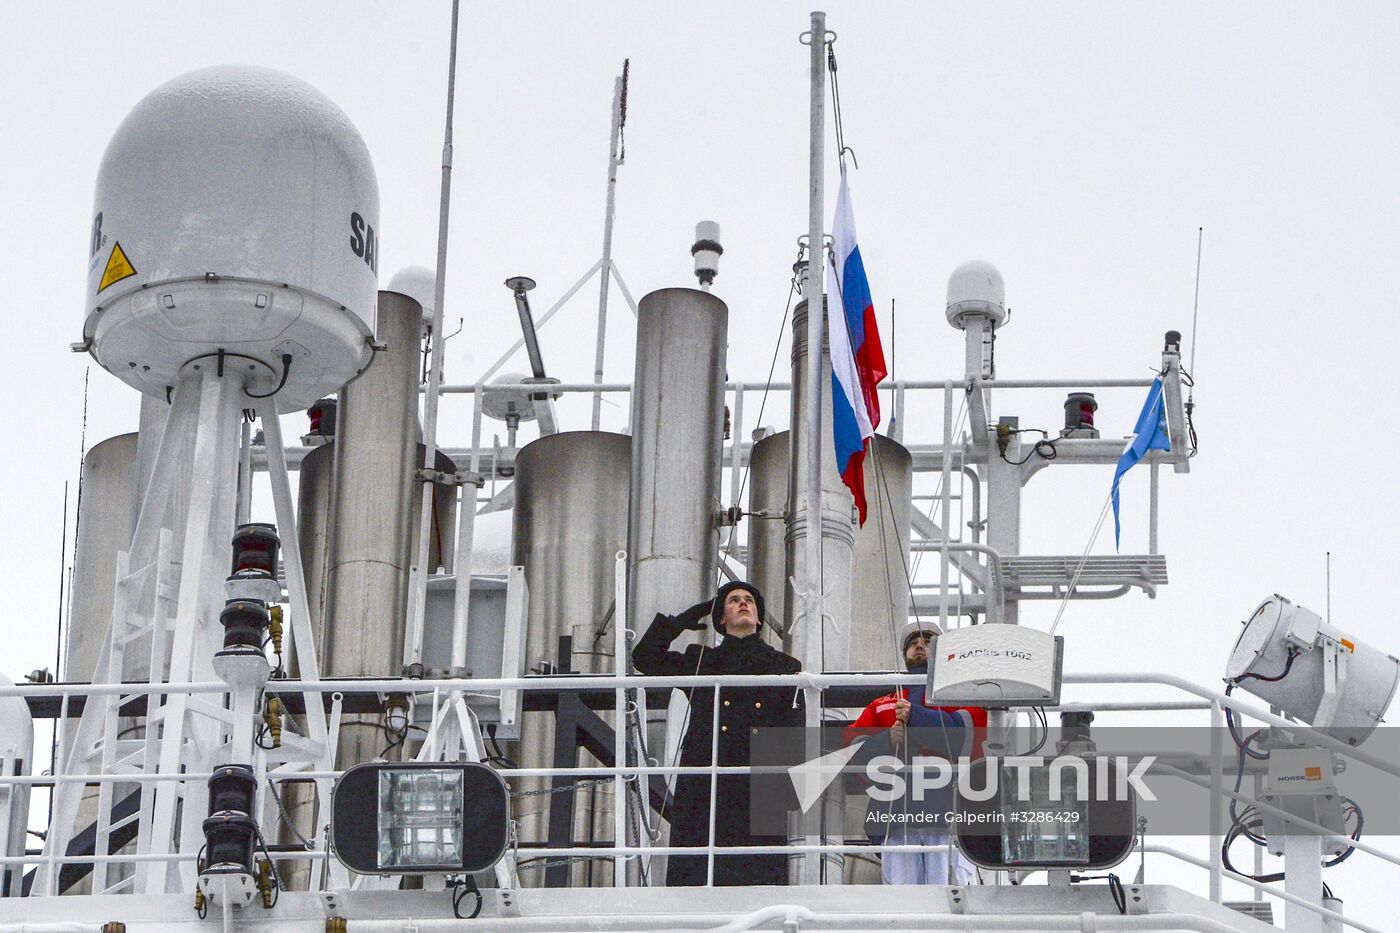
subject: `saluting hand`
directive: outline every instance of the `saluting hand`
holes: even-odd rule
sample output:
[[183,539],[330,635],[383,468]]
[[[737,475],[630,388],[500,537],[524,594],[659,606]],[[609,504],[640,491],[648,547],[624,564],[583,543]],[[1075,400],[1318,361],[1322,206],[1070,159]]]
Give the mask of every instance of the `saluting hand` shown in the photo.
[[703,631],[708,627],[705,620],[710,616],[713,603],[713,599],[707,599],[687,609],[676,617],[677,622],[685,629]]

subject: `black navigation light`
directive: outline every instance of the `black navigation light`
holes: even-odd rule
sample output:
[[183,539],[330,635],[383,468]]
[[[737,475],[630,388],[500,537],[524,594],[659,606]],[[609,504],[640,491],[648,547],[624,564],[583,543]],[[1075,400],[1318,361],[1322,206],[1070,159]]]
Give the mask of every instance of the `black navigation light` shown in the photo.
[[240,525],[236,530],[232,540],[233,559],[232,564],[232,573],[248,570],[260,571],[271,577],[276,576],[279,559],[280,542],[274,525],[266,523],[251,523]]
[[1098,404],[1092,392],[1069,392],[1064,405],[1064,427],[1061,436],[1072,437],[1099,437],[1098,432],[1095,426],[1094,419]]
[[509,812],[507,787],[499,775],[484,764],[465,762],[362,764],[347,770],[336,783],[332,798],[331,842],[338,858],[349,868],[359,873],[396,875],[473,872],[491,868],[504,854],[508,837]]
[[205,862],[207,866],[205,873],[237,872],[252,873],[257,826],[251,815],[254,811],[254,797],[258,784],[251,767],[239,764],[229,764],[216,768],[208,781],[209,797],[209,815],[202,824],[206,843]]
[[336,397],[325,397],[314,403],[308,410],[308,415],[310,423],[310,433],[329,440],[334,438],[336,432],[337,410],[338,405]]
[[260,652],[270,623],[268,608],[263,601],[252,599],[231,599],[226,604],[220,615],[220,622],[224,629],[224,649],[254,649]]
[[206,841],[206,874],[234,870],[251,873],[254,856],[254,845],[256,837],[256,824],[250,816],[243,813],[219,812],[205,819],[202,826]]

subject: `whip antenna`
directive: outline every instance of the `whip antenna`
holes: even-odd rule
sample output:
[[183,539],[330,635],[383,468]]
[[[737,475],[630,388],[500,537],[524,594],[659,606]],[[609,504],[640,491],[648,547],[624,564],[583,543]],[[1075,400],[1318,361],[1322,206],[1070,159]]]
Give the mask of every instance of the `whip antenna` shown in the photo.
[[[1203,227],[1198,227],[1198,247],[1193,306],[1190,359],[1190,371],[1193,383],[1196,371],[1196,346],[1198,330],[1197,326],[1199,305],[1199,293],[1203,236]],[[1188,406],[1194,394],[1194,383],[1188,393]]]

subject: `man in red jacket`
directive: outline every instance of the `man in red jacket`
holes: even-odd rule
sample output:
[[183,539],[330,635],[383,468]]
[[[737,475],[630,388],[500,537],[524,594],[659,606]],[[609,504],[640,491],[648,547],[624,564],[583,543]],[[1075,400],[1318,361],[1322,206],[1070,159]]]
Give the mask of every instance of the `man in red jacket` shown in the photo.
[[[926,705],[923,684],[900,688],[871,702],[844,733],[845,745],[860,741],[863,745],[851,762],[857,766],[878,756],[893,756],[908,764],[914,756],[936,756],[951,759],[981,757],[987,724],[986,710],[974,707],[940,707]],[[866,819],[867,834],[875,843],[945,846],[935,851],[882,853],[882,876],[885,884],[966,884],[972,880],[973,868],[950,844],[951,835],[941,817],[954,806],[952,785],[943,789],[922,792],[923,800],[911,799],[910,794],[892,801],[871,800]],[[907,668],[912,673],[927,673],[930,638],[937,631],[931,626],[912,621],[904,627],[901,640]],[[911,743],[909,730],[917,730]]]

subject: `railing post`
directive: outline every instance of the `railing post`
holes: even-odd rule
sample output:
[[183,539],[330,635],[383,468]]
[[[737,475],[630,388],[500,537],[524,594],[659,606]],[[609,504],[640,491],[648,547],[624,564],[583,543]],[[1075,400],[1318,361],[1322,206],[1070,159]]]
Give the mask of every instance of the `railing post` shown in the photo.
[[948,631],[948,619],[950,577],[949,546],[951,533],[950,522],[950,506],[952,458],[953,416],[952,402],[953,392],[951,384],[944,387],[942,472],[940,483],[941,494],[940,509],[940,518],[943,534],[940,551],[940,582],[939,631]]
[[1209,817],[1210,841],[1210,868],[1209,895],[1212,902],[1220,904],[1222,896],[1222,873],[1223,869],[1221,848],[1223,840],[1223,766],[1222,757],[1223,751],[1222,732],[1225,727],[1221,705],[1218,700],[1211,700],[1211,727],[1210,744],[1211,766],[1211,793]]
[[[743,505],[740,500],[742,480],[741,462],[744,438],[743,422],[745,386],[743,382],[737,382],[734,388],[734,402],[730,427],[731,431],[731,506],[737,509]],[[729,539],[724,550],[725,554],[732,555],[735,549],[739,528],[737,519],[729,528]]]
[[[626,844],[626,809],[629,805],[624,774],[627,756],[626,723],[626,688],[620,686],[615,689],[614,762],[614,848],[619,849]],[[627,551],[620,550],[615,553],[614,608],[614,672],[617,677],[624,677],[627,672],[627,624],[626,583]],[[614,887],[626,887],[627,856],[617,855],[614,859]]]
[[715,847],[715,819],[717,802],[718,760],[718,738],[720,730],[719,716],[721,688],[717,685],[713,688],[712,717],[711,729],[712,735],[712,743],[709,775],[711,781],[708,814],[707,876],[706,887],[714,887]]
[[904,426],[906,385],[904,381],[897,381],[895,385],[895,409],[891,434],[892,439],[902,444],[904,436]]

